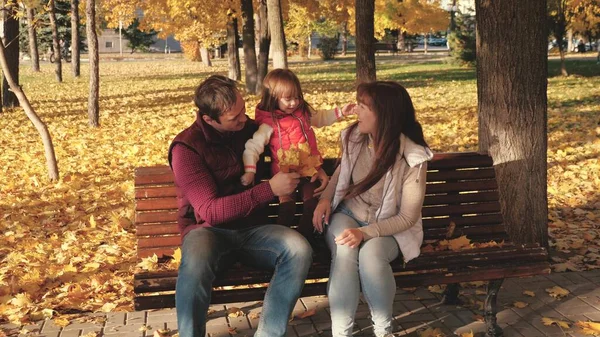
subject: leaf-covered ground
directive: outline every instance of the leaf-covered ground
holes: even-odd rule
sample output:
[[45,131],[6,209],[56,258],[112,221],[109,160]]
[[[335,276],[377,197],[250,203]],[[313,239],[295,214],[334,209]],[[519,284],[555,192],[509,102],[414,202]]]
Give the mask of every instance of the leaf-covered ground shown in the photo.
[[[191,98],[194,89],[202,79],[214,72],[226,73],[225,61],[217,61],[212,69],[180,59],[101,63],[101,129],[92,129],[87,126],[87,76],[73,80],[65,66],[64,83],[56,83],[50,64],[43,64],[41,73],[32,73],[26,65],[21,68],[21,83],[38,113],[47,124],[53,138],[61,176],[58,183],[48,183],[42,144],[39,136],[22,111],[18,109],[0,114],[0,287],[0,321],[25,321],[83,311],[116,311],[132,309],[132,272],[136,266],[133,218],[133,171],[135,167],[165,164],[168,145],[174,136],[193,121],[195,112]],[[572,77],[560,78],[555,60],[550,62],[549,86],[548,161],[549,227],[557,270],[600,268],[600,249],[598,245],[600,210],[600,106],[600,67],[591,58],[569,61]],[[434,151],[456,151],[475,150],[477,146],[477,96],[474,70],[447,65],[442,61],[381,57],[378,66],[378,78],[396,80],[408,87],[429,142]],[[326,108],[354,100],[354,62],[348,58],[327,63],[313,61],[292,63],[291,68],[299,73],[307,101],[317,108]],[[346,122],[318,131],[319,144],[326,157],[337,156],[339,132]],[[246,95],[248,112],[252,110],[259,99]],[[83,64],[82,74],[87,74],[87,65]]]

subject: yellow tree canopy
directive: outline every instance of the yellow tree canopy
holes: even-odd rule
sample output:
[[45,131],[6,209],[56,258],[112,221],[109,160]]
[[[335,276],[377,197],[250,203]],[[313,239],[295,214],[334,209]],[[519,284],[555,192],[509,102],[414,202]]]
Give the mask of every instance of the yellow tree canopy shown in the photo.
[[402,1],[394,0],[376,0],[375,21],[375,31],[377,37],[382,37],[385,33],[385,29],[398,29],[413,34],[434,32],[447,29],[449,22],[449,13],[441,7],[440,0],[406,0]]
[[101,9],[104,19],[107,23],[108,28],[118,28],[120,23],[122,23],[123,27],[128,27],[132,23],[136,16],[136,11],[142,1],[139,0],[100,0]]
[[144,28],[152,28],[159,32],[159,37],[164,37],[173,33],[177,39],[183,42],[190,41],[199,41],[205,46],[217,44],[223,37],[229,15],[237,15],[239,12],[240,4],[240,0],[204,1],[178,0],[144,0],[141,5],[144,15],[142,22]]
[[596,35],[600,34],[600,0],[573,0],[568,3],[569,7],[569,14],[570,28],[577,32],[582,33],[590,32],[592,35]]

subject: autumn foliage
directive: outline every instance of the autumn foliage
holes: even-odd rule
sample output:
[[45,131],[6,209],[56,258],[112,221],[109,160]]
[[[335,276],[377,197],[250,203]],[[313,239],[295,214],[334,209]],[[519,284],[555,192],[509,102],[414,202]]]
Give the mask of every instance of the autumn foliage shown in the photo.
[[[136,268],[152,268],[151,261],[138,266],[132,222],[134,205],[133,172],[136,166],[166,165],[168,146],[175,135],[194,120],[193,91],[202,79],[215,72],[227,72],[225,61],[217,61],[212,69],[182,59],[168,61],[108,62],[102,63],[100,105],[102,128],[90,129],[87,125],[87,78],[65,78],[64,84],[55,83],[50,65],[44,63],[41,74],[31,72],[29,67],[22,67],[22,84],[39,114],[47,124],[54,140],[61,174],[60,182],[47,182],[43,150],[37,134],[21,110],[0,113],[0,255],[0,321],[26,322],[47,317],[59,318],[67,313],[132,310],[132,275]],[[587,67],[592,61],[581,61],[580,66],[572,68],[583,75],[564,78],[549,77],[548,172],[549,221],[551,244],[557,264],[570,262],[566,269],[581,270],[600,268],[600,247],[597,243],[600,214],[600,131],[598,124],[597,99],[600,95],[600,73]],[[477,150],[477,97],[474,71],[436,62],[403,65],[398,59],[389,58],[378,64],[378,78],[396,80],[406,86],[413,99],[428,142],[435,152]],[[291,63],[291,68],[299,74],[307,101],[316,109],[324,109],[355,100],[354,81],[354,59],[343,59],[334,63]],[[338,157],[340,130],[354,120],[351,116],[346,121],[316,130],[319,146],[324,157]],[[258,101],[258,97],[246,95],[249,115]],[[470,245],[466,239],[447,243],[448,247]]]

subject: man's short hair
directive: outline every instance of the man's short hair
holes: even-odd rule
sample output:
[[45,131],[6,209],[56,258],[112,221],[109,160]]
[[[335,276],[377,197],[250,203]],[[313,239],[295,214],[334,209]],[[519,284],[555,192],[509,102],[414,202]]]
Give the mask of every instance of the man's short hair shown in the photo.
[[194,101],[198,109],[198,116],[207,115],[212,119],[220,123],[219,117],[226,111],[232,108],[236,102],[236,94],[237,90],[236,86],[236,82],[222,75],[213,75],[209,77],[199,85],[195,92]]

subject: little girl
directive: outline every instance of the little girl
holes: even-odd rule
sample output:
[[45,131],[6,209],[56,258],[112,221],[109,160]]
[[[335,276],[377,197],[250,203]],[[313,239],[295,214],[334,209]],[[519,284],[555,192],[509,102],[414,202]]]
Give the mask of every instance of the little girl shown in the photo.
[[[336,108],[332,110],[315,111],[303,98],[302,90],[297,76],[291,71],[287,69],[276,69],[267,74],[263,81],[262,98],[256,109],[255,120],[260,126],[252,138],[246,142],[243,158],[245,174],[241,178],[242,184],[247,185],[253,183],[256,170],[256,164],[266,145],[270,146],[272,161],[271,165],[273,175],[280,171],[287,172],[298,172],[303,178],[298,186],[304,205],[298,228],[299,232],[313,243],[311,235],[313,231],[312,218],[313,212],[318,202],[316,198],[325,188],[329,180],[328,176],[321,167],[323,161],[317,146],[315,133],[311,126],[320,127],[330,125],[342,117],[353,113],[355,104],[347,104],[342,109]],[[280,197],[278,223],[289,226],[293,223],[296,207],[294,195]],[[320,180],[320,187],[315,181]]]

